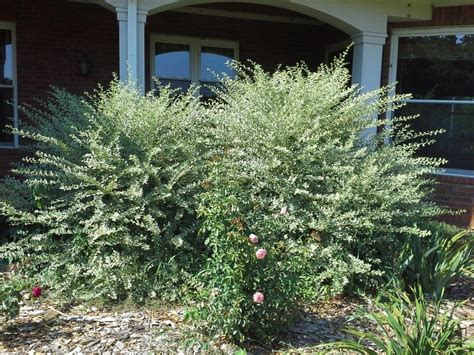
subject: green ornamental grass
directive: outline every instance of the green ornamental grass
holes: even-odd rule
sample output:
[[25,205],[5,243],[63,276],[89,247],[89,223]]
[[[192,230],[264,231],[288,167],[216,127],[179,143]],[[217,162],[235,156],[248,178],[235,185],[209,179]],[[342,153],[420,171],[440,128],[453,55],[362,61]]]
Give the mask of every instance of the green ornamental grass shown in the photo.
[[373,355],[381,353],[389,355],[404,355],[467,354],[474,351],[472,344],[463,340],[461,332],[460,321],[454,317],[454,312],[460,305],[448,306],[443,300],[444,290],[437,298],[430,300],[423,293],[422,288],[418,287],[409,294],[401,292],[390,296],[388,302],[378,304],[378,311],[367,314],[363,317],[373,324],[376,329],[370,332],[353,329],[347,329],[348,333],[358,338],[358,340],[346,340],[330,344],[324,344],[318,347],[329,351],[346,349],[361,354]]
[[394,279],[396,284],[401,288],[408,288],[417,285],[421,286],[425,294],[430,295],[440,295],[443,289],[448,286],[455,279],[462,275],[472,277],[473,270],[472,253],[474,242],[474,233],[471,231],[461,231],[452,236],[446,234],[455,228],[449,228],[441,223],[437,223],[433,225],[431,233],[424,236],[415,235],[407,238],[401,254],[396,263]]

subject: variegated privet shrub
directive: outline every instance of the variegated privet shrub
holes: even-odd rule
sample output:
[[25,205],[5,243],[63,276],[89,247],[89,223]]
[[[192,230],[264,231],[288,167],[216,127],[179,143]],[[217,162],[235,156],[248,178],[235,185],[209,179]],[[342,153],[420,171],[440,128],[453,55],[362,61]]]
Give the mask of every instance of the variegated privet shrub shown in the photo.
[[[178,97],[166,89],[160,90],[160,96],[142,96],[132,87],[113,82],[110,88],[83,100],[57,90],[44,109],[30,112],[34,126],[18,133],[33,143],[31,156],[15,169],[15,177],[6,179],[0,186],[0,213],[7,217],[16,230],[16,241],[0,247],[0,257],[20,262],[11,282],[23,277],[43,286],[46,294],[61,294],[72,299],[143,299],[173,289],[187,296],[195,311],[187,314],[201,320],[213,333],[240,339],[249,336],[263,337],[277,332],[293,318],[302,299],[351,290],[367,290],[380,285],[384,268],[391,266],[405,236],[424,233],[415,224],[438,214],[440,210],[426,200],[431,181],[421,178],[434,170],[438,162],[412,156],[421,143],[412,143],[418,136],[404,127],[404,118],[384,128],[386,123],[372,119],[404,97],[387,98],[388,88],[365,94],[352,87],[342,58],[329,67],[323,66],[315,73],[301,66],[279,70],[273,74],[265,73],[258,65],[248,68],[235,64],[237,79],[224,78],[224,87],[215,100],[202,105],[192,92]],[[370,135],[378,127],[382,133]]]
[[[385,122],[370,120],[386,110],[389,104],[395,109],[398,101],[407,97],[388,97],[389,87],[363,95],[350,84],[350,76],[340,59],[330,67],[323,66],[315,73],[301,66],[280,70],[270,75],[257,66],[251,68],[235,65],[239,80],[224,79],[224,88],[208,110],[216,124],[216,138],[223,147],[210,163],[211,171],[206,182],[207,190],[201,197],[200,214],[203,232],[212,255],[200,276],[202,301],[192,315],[208,321],[214,334],[222,333],[238,338],[275,334],[293,319],[299,302],[306,297],[314,299],[324,293],[366,290],[380,286],[384,269],[391,266],[404,238],[411,234],[424,234],[415,224],[438,214],[439,208],[426,201],[430,180],[423,180],[422,175],[430,173],[439,162],[413,156],[420,143],[412,142],[418,135],[406,130],[403,123],[407,118],[395,120],[392,125],[385,128]],[[266,257],[260,260],[258,253],[260,248],[265,249]],[[382,133],[369,135],[378,128]],[[396,144],[383,144],[390,140]]]
[[15,231],[16,241],[0,247],[0,258],[23,262],[18,272],[55,292],[68,296],[70,300],[105,299],[120,300],[131,298],[136,301],[160,295],[163,290],[170,290],[197,267],[195,260],[200,253],[200,245],[196,237],[197,225],[195,196],[199,193],[204,163],[207,159],[209,126],[199,100],[190,94],[177,99],[170,90],[162,89],[159,97],[150,94],[143,98],[138,91],[114,81],[108,90],[101,89],[86,99],[74,96],[59,90],[54,91],[50,100],[40,110],[26,109],[32,125],[18,132],[21,137],[32,143],[30,147],[32,154],[13,170],[14,176],[4,180],[0,186],[0,214],[7,216]]

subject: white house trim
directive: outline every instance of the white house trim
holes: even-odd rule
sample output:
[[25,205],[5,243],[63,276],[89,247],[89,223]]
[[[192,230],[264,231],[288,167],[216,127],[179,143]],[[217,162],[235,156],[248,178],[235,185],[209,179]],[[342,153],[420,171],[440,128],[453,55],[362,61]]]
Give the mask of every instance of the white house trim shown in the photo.
[[[372,90],[380,87],[380,78],[382,67],[382,50],[387,34],[387,23],[389,18],[404,19],[431,19],[433,2],[422,0],[415,1],[387,0],[380,0],[375,2],[371,0],[270,0],[243,0],[244,2],[267,5],[283,8],[302,13],[318,21],[322,21],[340,29],[350,35],[355,43],[354,48],[353,81],[359,84],[363,90]],[[230,16],[230,11],[211,9],[204,10],[188,6],[213,2],[208,0],[96,0],[95,3],[103,3],[109,7],[113,6],[118,14],[120,38],[120,77],[135,80],[143,90],[145,83],[145,57],[144,28],[147,15],[167,11],[173,11],[198,13],[205,13],[217,16]],[[258,15],[260,19],[264,16],[265,20],[276,20],[275,16]],[[238,12],[233,12],[233,16],[244,16]],[[230,0],[221,0],[218,2],[235,2]],[[125,20],[127,31],[123,30]],[[245,16],[254,16],[247,13]],[[126,18],[124,14],[124,8],[126,12]]]
[[468,178],[474,178],[474,171],[472,170],[459,169],[451,168],[445,168],[447,169],[442,169],[442,170],[435,173],[434,174],[434,175],[447,176],[459,177]]
[[[243,2],[273,6],[283,8],[300,13],[336,27],[352,36],[358,32],[386,32],[387,19],[396,20],[430,20],[432,15],[433,1],[421,0],[329,0],[243,0]],[[210,0],[137,0],[138,8],[145,10],[151,15],[165,11],[181,9],[186,7],[215,2]],[[99,4],[107,8],[127,7],[127,0],[68,0],[75,2],[82,2]],[[235,2],[235,0],[219,0],[219,2]]]
[[383,33],[361,32],[351,37],[354,44],[354,52],[352,77],[353,83],[357,84],[361,87],[362,91],[371,91],[379,88],[381,84],[381,80],[383,56],[383,47],[385,44],[387,35]]
[[[474,0],[414,0],[406,2],[414,6],[412,7],[425,6],[442,7],[451,6],[474,5]],[[104,7],[113,11],[114,10],[113,6],[109,5],[108,0],[65,0],[70,2],[95,4],[100,5]],[[387,4],[391,2],[393,3],[393,0],[379,0],[379,3],[383,4]],[[401,3],[403,1],[398,1]]]
[[[17,46],[16,27],[15,23],[11,22],[6,22],[0,21],[0,29],[9,30],[11,31],[12,41],[12,85],[0,85],[0,87],[9,88],[13,89],[13,127],[17,130],[19,126],[18,105],[18,95],[17,64]],[[19,147],[19,138],[17,134],[13,134],[13,142],[10,144],[4,143],[0,143],[0,148],[5,149],[14,149]]]
[[[343,0],[326,1],[318,0],[309,1],[305,0],[277,0],[273,1],[256,0],[247,2],[270,5],[286,8],[302,12],[309,16],[320,19],[341,29],[350,34],[355,42],[354,53],[354,81],[360,84],[363,89],[370,90],[374,89],[376,83],[381,84],[375,77],[382,67],[381,60],[381,49],[385,41],[388,15],[383,12],[382,7],[374,6],[373,1],[361,0],[356,3]],[[168,10],[174,10],[188,6],[208,2],[200,0],[104,0],[109,5],[115,6],[118,15],[120,38],[120,77],[136,81],[143,91],[145,86],[144,63],[145,56],[144,33],[144,26],[147,14]],[[124,28],[124,9],[126,9],[126,34]],[[126,67],[128,76],[124,74]],[[127,62],[123,63],[125,57]],[[403,11],[407,10],[402,6]]]

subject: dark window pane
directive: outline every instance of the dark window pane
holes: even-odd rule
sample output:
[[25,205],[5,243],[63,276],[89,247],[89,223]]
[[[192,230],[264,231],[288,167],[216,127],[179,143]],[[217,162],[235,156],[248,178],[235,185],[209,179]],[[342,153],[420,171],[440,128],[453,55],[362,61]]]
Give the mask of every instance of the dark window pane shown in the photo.
[[222,86],[222,84],[218,82],[209,81],[205,82],[206,81],[201,81],[200,84],[200,93],[204,100],[211,99],[216,97],[216,95],[212,89],[213,88],[217,88]]
[[155,48],[155,71],[154,75],[160,78],[175,79],[190,79],[190,49],[189,45],[183,44],[156,43]]
[[447,167],[452,168],[474,170],[474,105],[448,104],[421,104],[411,103],[399,110],[398,115],[408,115],[421,114],[420,118],[411,121],[411,125],[414,130],[421,132],[441,129],[445,129],[446,133],[436,136],[436,143],[424,148],[420,152],[420,156],[439,157],[449,160]]
[[6,125],[13,125],[14,110],[12,105],[13,99],[13,89],[9,88],[0,88],[0,144],[13,144],[13,136],[10,134],[5,132]]
[[408,37],[400,37],[399,44],[397,77],[399,93],[412,93],[416,99],[469,99],[474,98],[474,35],[442,35],[440,36]]
[[12,38],[10,30],[0,30],[0,85],[13,85],[13,57]]
[[230,48],[223,48],[202,46],[201,50],[201,70],[200,79],[203,81],[217,81],[216,75],[226,74],[232,77],[235,75],[233,70],[226,64],[234,59],[234,50]]
[[165,79],[159,79],[159,82],[164,86],[171,85],[169,86],[173,89],[178,89],[183,92],[187,91],[190,87],[191,85],[191,81],[189,80],[185,80]]

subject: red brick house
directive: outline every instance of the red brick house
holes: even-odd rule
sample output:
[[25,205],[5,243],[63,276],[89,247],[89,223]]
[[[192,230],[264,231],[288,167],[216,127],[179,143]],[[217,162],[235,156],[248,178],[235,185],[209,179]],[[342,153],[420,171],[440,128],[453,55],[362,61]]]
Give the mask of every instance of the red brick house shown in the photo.
[[[422,113],[414,125],[416,130],[443,128],[448,131],[436,144],[422,153],[427,155],[444,157],[449,160],[446,170],[437,176],[441,183],[433,199],[453,207],[465,209],[467,213],[455,220],[461,224],[474,226],[474,0],[282,0],[230,1],[180,0],[0,0],[0,129],[7,124],[22,125],[17,109],[5,102],[28,103],[45,96],[51,85],[62,87],[79,94],[92,89],[99,83],[107,83],[116,72],[122,80],[129,76],[138,82],[143,91],[152,89],[152,76],[175,87],[185,88],[192,83],[211,83],[215,80],[207,70],[226,71],[224,64],[228,59],[252,60],[271,70],[280,65],[291,65],[303,60],[313,69],[353,42],[352,67],[353,81],[368,91],[390,82],[398,82],[397,91],[414,93],[414,98],[407,106],[404,113]],[[7,174],[11,163],[21,156],[21,143],[17,137],[1,132],[0,137],[0,174]]]

